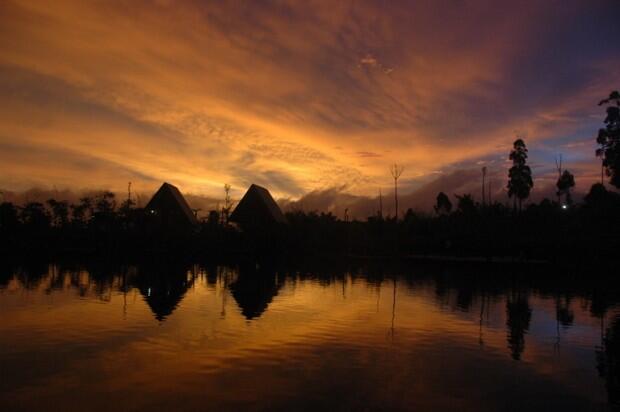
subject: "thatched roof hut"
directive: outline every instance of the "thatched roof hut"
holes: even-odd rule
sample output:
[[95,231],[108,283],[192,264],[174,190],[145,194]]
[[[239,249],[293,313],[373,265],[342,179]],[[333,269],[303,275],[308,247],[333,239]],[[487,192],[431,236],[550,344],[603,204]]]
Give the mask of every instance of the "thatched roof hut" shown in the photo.
[[160,224],[171,227],[174,226],[192,226],[197,224],[198,220],[190,208],[186,200],[180,192],[178,188],[168,183],[163,183],[159,190],[155,194],[145,207],[145,211],[148,217]]
[[273,198],[267,189],[257,185],[252,184],[238,204],[228,220],[238,224],[241,228],[245,230],[257,228],[258,229],[267,229],[276,227],[287,223],[286,218]]

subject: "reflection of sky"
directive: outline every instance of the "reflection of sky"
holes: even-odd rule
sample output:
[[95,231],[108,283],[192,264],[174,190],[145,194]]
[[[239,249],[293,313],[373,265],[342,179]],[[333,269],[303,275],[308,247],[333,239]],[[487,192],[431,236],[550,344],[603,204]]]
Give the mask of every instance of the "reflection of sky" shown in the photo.
[[505,294],[489,299],[480,329],[480,296],[473,293],[469,310],[462,305],[469,297],[450,287],[440,297],[432,280],[408,285],[404,280],[397,283],[395,313],[393,309],[393,283],[386,279],[379,288],[360,279],[330,282],[287,279],[262,315],[250,322],[242,316],[240,305],[225,287],[224,277],[209,285],[202,276],[186,292],[176,309],[162,322],[156,320],[143,295],[132,287],[125,295],[119,291],[121,280],[115,279],[111,290],[91,280],[84,271],[77,282],[57,282],[60,288],[50,289],[47,277],[33,290],[24,290],[14,279],[0,294],[3,319],[0,323],[0,362],[11,377],[0,382],[0,400],[29,409],[51,404],[101,410],[120,404],[130,408],[198,408],[207,404],[212,408],[232,407],[256,409],[266,405],[275,408],[340,406],[347,409],[376,405],[390,409],[418,407],[424,409],[495,410],[514,406],[541,409],[551,406],[587,409],[606,401],[603,383],[597,376],[593,352],[600,343],[600,322],[589,315],[584,299],[574,298],[570,307],[575,313],[574,324],[567,329],[560,327],[560,344],[557,348],[554,299],[529,294],[532,317],[521,361],[513,361],[508,348]]
[[618,26],[615,0],[550,2],[530,1],[499,4],[485,0],[462,2],[391,3],[389,7],[376,3],[295,2],[228,4],[220,2],[156,2],[145,8],[136,3],[117,5],[66,1],[58,3],[3,1],[0,12],[0,188],[17,191],[31,186],[123,189],[130,179],[136,191],[151,192],[164,180],[177,184],[183,191],[219,197],[224,182],[232,183],[235,197],[252,181],[270,187],[277,197],[298,197],[311,190],[345,186],[348,192],[369,195],[390,184],[386,166],[395,161],[405,164],[409,190],[441,173],[478,167],[484,161],[505,180],[505,158],[516,132],[526,137],[537,177],[554,175],[553,158],[562,151],[568,167],[576,172],[578,189],[585,190],[598,173],[592,140],[601,124],[603,110],[595,104],[618,85]]

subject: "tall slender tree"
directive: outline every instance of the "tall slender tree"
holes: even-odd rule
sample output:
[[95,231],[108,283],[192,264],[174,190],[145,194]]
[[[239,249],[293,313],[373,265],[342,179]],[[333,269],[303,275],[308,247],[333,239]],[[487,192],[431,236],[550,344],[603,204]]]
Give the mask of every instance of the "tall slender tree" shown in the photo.
[[575,185],[575,180],[573,175],[568,170],[564,170],[558,179],[556,186],[558,190],[557,193],[560,203],[563,195],[565,203],[569,205],[572,204],[571,190]]
[[558,172],[558,180],[556,184],[556,187],[558,187],[558,192],[556,192],[558,203],[559,205],[561,202],[561,192],[559,191],[559,187],[558,185],[562,176],[562,154],[558,154],[560,155],[556,157],[555,161],[556,165],[556,169]]
[[605,171],[606,175],[610,177],[610,183],[617,188],[620,188],[620,93],[617,91],[613,91],[608,98],[600,101],[598,106],[605,105],[609,105],[606,109],[605,128],[601,128],[598,133],[597,142],[600,146],[596,151],[596,155],[602,158],[602,167]]
[[132,183],[128,181],[127,195],[127,199],[121,203],[121,205],[119,209],[120,213],[125,217],[129,217],[132,208],[135,204],[136,203],[132,200],[132,196],[131,187]]
[[224,187],[225,195],[224,202],[224,206],[222,209],[221,217],[222,219],[222,224],[227,224],[232,208],[234,204],[230,196],[231,186],[230,184],[225,184]]
[[404,166],[396,164],[395,164],[391,166],[390,171],[392,176],[394,180],[394,184],[395,206],[395,216],[397,222],[398,220],[398,199],[397,182],[404,170]]
[[485,181],[487,170],[486,166],[482,167],[482,204],[484,207],[485,203]]
[[528,151],[524,141],[520,138],[513,143],[513,148],[508,158],[513,162],[513,166],[509,169],[508,193],[509,197],[513,199],[515,210],[518,203],[519,209],[520,211],[522,208],[522,202],[529,197],[529,195],[533,186],[533,181],[530,167],[526,163],[528,155]]

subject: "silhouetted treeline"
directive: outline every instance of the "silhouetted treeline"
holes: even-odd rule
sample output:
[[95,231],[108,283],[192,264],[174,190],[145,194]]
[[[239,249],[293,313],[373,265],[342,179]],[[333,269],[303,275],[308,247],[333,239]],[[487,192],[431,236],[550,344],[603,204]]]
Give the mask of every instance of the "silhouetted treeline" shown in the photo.
[[7,202],[0,204],[0,246],[5,253],[63,253],[132,254],[146,251],[180,253],[195,255],[286,254],[294,256],[307,254],[371,256],[475,256],[483,258],[504,257],[523,259],[606,260],[615,259],[620,241],[620,194],[607,190],[600,184],[594,184],[581,204],[562,205],[549,199],[523,206],[522,211],[500,203],[482,204],[475,202],[470,195],[457,196],[454,208],[445,194],[439,194],[434,213],[417,213],[409,209],[398,219],[376,215],[364,220],[344,221],[329,213],[303,212],[287,212],[288,225],[275,225],[249,234],[226,223],[213,211],[195,227],[181,230],[158,227],[143,210],[126,201],[118,208],[113,193],[105,192],[94,198],[83,198],[77,205],[51,199],[45,203],[29,203],[19,207]]
[[546,199],[523,207],[522,211],[500,203],[482,204],[475,202],[470,195],[458,196],[454,211],[446,194],[439,194],[434,214],[417,213],[409,209],[399,221],[392,217],[373,216],[364,221],[343,222],[330,214],[306,213],[299,212],[286,214],[290,224],[291,245],[303,250],[317,251],[368,256],[411,255],[477,256],[482,258],[493,257],[507,257],[529,259],[589,260],[596,259],[608,260],[615,259],[620,241],[620,196],[615,192],[607,191],[603,185],[595,184],[581,204],[566,205]]

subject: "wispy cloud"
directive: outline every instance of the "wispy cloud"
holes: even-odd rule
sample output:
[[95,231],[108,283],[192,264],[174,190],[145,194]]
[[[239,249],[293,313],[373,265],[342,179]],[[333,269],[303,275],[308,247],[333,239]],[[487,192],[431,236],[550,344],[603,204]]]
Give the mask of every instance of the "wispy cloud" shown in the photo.
[[329,2],[170,2],[113,4],[72,1],[46,2],[4,1],[0,6],[0,143],[4,145],[0,167],[0,187],[16,189],[32,185],[123,188],[130,179],[145,190],[153,190],[160,181],[170,180],[191,193],[219,196],[223,183],[231,183],[238,194],[252,181],[271,187],[278,197],[295,197],[344,185],[355,195],[372,196],[390,181],[387,165],[394,162],[406,164],[410,190],[422,187],[436,171],[468,170],[481,161],[505,159],[516,129],[526,131],[533,161],[541,165],[552,161],[556,142],[590,174],[599,166],[588,146],[578,143],[601,125],[599,99],[620,83],[620,74],[609,69],[620,63],[617,41],[620,31],[613,18],[617,4],[612,0],[588,4],[575,0],[561,3],[530,1],[501,5],[485,0],[464,3],[444,0],[436,2],[395,2],[387,6],[372,2],[337,3]]

